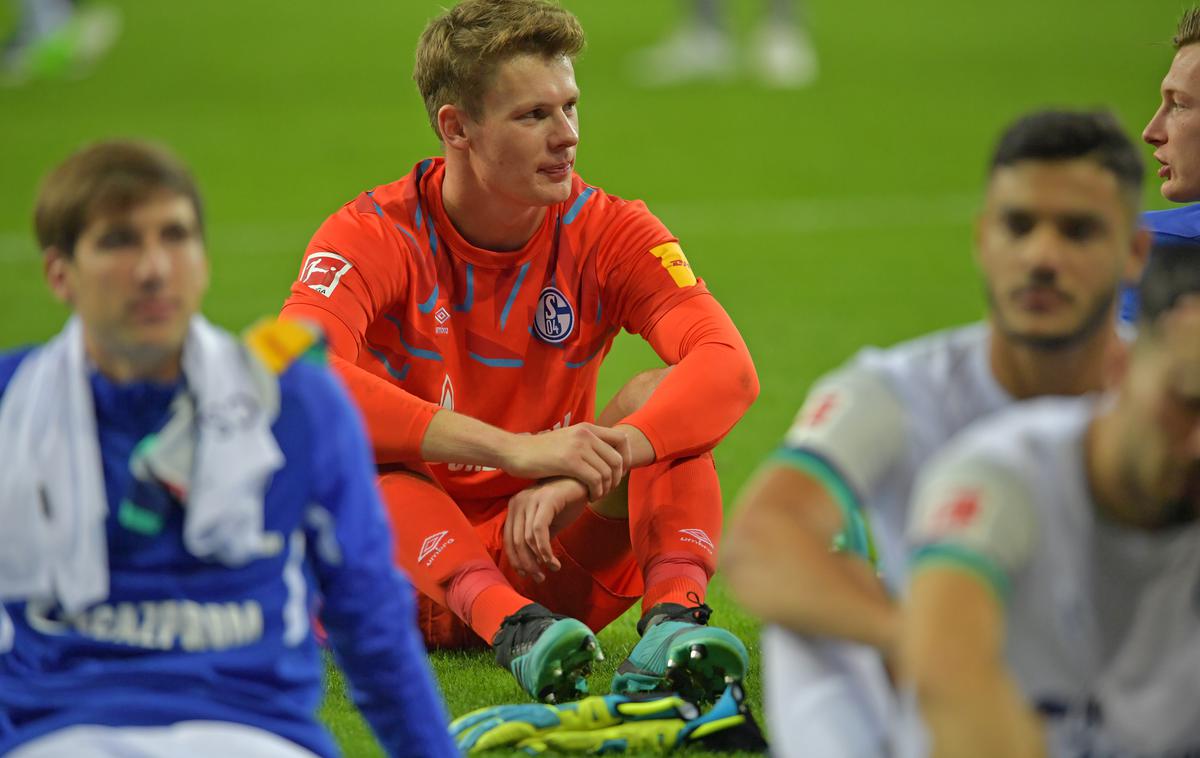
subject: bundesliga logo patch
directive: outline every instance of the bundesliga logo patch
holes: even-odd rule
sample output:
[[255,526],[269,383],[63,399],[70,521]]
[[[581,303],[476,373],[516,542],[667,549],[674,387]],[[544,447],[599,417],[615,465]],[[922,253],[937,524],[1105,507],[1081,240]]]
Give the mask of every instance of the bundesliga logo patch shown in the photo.
[[311,254],[306,258],[299,281],[324,296],[330,297],[343,275],[352,268],[352,264],[346,259],[336,253],[328,252],[316,252]]
[[554,344],[561,343],[569,337],[573,330],[575,318],[573,310],[565,295],[555,287],[549,286],[544,288],[539,296],[534,316],[534,332],[544,341]]

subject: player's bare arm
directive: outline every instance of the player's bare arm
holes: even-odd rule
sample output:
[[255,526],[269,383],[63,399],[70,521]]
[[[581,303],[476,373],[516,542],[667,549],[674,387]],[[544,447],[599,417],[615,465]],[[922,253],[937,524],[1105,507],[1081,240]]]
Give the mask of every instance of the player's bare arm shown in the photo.
[[[874,373],[853,368],[830,375],[816,383],[777,453],[754,476],[740,495],[722,555],[725,574],[739,602],[768,621],[803,636],[845,639],[876,647],[889,662],[894,654],[898,628],[897,611],[871,561],[871,540],[860,499],[870,493],[881,475],[905,456],[906,412],[887,383]],[[782,581],[795,590],[787,593],[773,591]]]
[[[808,474],[779,464],[768,464],[749,482],[737,505],[722,552],[722,570],[737,600],[755,615],[796,633],[852,640],[878,648],[888,660],[892,659],[899,630],[899,612],[867,560],[856,553],[831,550],[836,535],[844,529],[843,516],[824,485]],[[788,593],[777,592],[780,585],[792,588]]]
[[926,565],[915,574],[905,610],[900,648],[902,677],[914,687],[930,737],[934,758],[1027,758],[1047,755],[1042,728],[1037,716],[1024,701],[1003,661],[1004,609],[994,590],[974,575],[956,566]]

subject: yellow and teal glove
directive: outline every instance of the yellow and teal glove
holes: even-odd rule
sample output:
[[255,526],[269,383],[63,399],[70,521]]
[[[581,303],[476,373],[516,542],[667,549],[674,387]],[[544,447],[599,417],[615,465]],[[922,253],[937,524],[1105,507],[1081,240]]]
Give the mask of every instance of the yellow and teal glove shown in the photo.
[[[761,735],[744,705],[744,694],[737,684],[730,686],[709,712],[704,714],[692,703],[674,694],[592,696],[576,702],[557,706],[535,704],[494,706],[477,710],[455,720],[450,726],[451,733],[461,751],[473,753],[500,748],[517,749],[533,756],[550,750],[562,753],[590,754],[609,753],[664,753],[684,744],[706,744],[721,732],[720,743],[732,738],[740,746],[748,735],[740,733],[749,728],[749,750],[762,743]],[[729,730],[739,731],[737,738]]]

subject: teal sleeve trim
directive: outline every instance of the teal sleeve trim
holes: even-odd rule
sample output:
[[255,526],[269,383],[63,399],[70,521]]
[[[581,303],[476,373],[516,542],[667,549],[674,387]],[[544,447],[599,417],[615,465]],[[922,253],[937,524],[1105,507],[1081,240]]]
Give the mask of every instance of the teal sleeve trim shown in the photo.
[[1006,604],[1011,588],[1008,576],[994,560],[972,549],[956,544],[938,543],[919,548],[913,555],[911,563],[914,572],[919,569],[935,566],[948,566],[967,570],[983,581],[995,594],[1002,604]]
[[873,567],[878,567],[878,554],[868,516],[859,499],[846,481],[844,476],[825,458],[814,452],[785,446],[778,449],[769,459],[806,474],[820,482],[838,506],[843,520],[843,528],[834,538],[831,548],[837,552],[852,552],[868,560]]

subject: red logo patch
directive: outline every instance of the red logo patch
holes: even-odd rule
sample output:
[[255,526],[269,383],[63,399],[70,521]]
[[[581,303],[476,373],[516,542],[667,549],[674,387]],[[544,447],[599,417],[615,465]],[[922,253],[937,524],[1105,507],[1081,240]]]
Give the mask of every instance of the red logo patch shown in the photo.
[[301,283],[329,298],[343,275],[352,268],[352,264],[342,256],[331,252],[314,252],[306,258],[300,278]]
[[938,535],[964,530],[973,525],[981,513],[980,494],[979,490],[967,490],[958,493],[943,505],[939,507],[931,523],[932,530]]
[[840,395],[836,392],[829,392],[820,398],[805,415],[801,422],[802,426],[813,428],[819,427],[829,420],[832,413],[841,403]]

